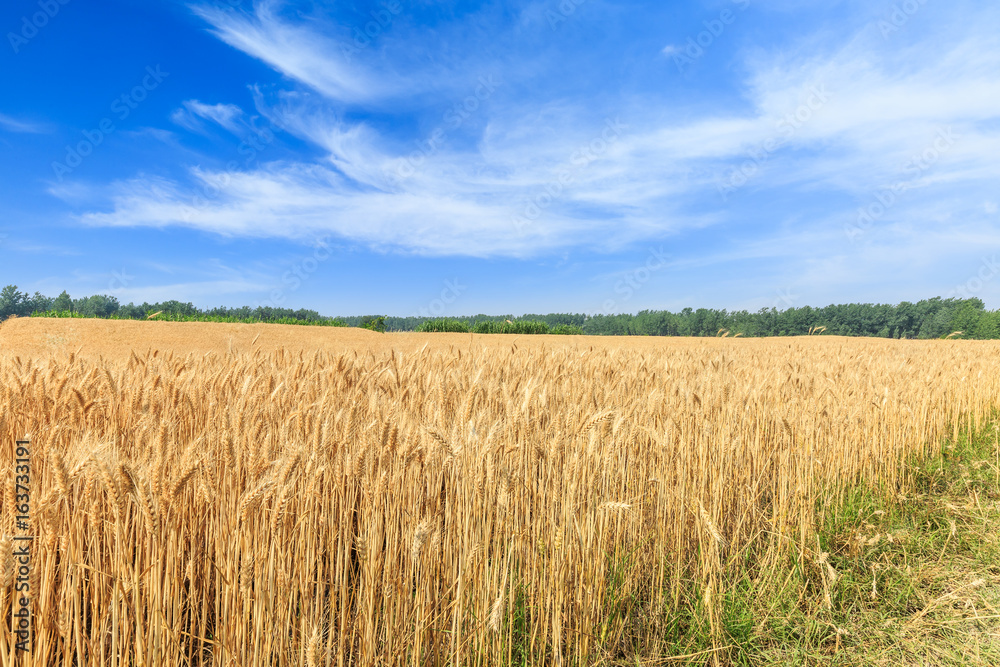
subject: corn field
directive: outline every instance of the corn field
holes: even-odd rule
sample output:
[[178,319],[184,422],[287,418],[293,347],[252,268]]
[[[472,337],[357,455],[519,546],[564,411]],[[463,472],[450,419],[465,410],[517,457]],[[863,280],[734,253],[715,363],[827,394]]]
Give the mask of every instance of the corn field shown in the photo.
[[371,346],[299,352],[236,346],[206,354],[154,349],[98,357],[63,350],[27,357],[11,347],[0,350],[0,465],[5,485],[0,525],[4,545],[0,605],[7,625],[15,608],[10,536],[15,535],[14,442],[30,434],[32,457],[32,651],[18,655],[10,631],[0,632],[0,664],[135,666],[633,664],[694,651],[684,639],[698,632],[712,640],[703,662],[726,664],[731,650],[721,616],[734,582],[747,582],[763,601],[788,580],[789,568],[814,562],[816,522],[860,479],[896,494],[908,486],[907,459],[933,450],[941,438],[990,419],[1000,388],[1000,345],[991,342],[824,339],[601,341],[547,338],[529,345],[505,337],[373,335]]

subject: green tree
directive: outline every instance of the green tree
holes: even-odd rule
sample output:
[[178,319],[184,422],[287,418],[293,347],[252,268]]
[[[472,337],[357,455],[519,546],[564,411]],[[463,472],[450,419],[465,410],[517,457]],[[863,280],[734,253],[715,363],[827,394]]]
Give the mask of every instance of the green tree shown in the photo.
[[95,295],[78,301],[77,308],[82,315],[89,317],[107,318],[116,313],[120,307],[118,300],[114,296],[100,295]]
[[360,325],[362,328],[382,333],[386,332],[386,316],[367,316],[362,318]]
[[29,296],[25,293],[19,292],[16,285],[9,285],[0,290],[0,322],[12,316],[23,316],[30,315],[31,302]]
[[977,338],[980,320],[984,312],[984,303],[978,298],[965,300],[953,310],[950,324],[947,328],[952,329],[946,335],[956,331],[962,331],[965,338]]
[[73,306],[72,299],[65,289],[52,303],[52,310],[59,312],[71,311]]

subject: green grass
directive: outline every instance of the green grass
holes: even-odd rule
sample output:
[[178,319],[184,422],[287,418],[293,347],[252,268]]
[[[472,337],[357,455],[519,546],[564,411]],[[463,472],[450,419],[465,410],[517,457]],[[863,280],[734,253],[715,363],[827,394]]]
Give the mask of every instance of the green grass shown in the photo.
[[[910,493],[892,494],[866,486],[853,489],[839,505],[821,511],[817,550],[807,558],[805,571],[797,571],[786,593],[773,596],[763,609],[750,589],[733,598],[731,635],[742,645],[740,664],[761,665],[1000,665],[1000,475],[997,429],[992,425],[986,430],[945,443],[939,456],[910,464],[915,486]],[[755,616],[766,620],[750,632],[745,620]],[[823,552],[837,579],[831,584],[830,571],[816,557]]]
[[[607,554],[608,607],[593,635],[600,640],[602,662],[615,665],[647,664],[651,647],[635,640],[650,636],[648,624],[655,623],[660,642],[654,652],[664,665],[804,666],[835,667],[915,665],[995,667],[1000,664],[1000,439],[995,425],[944,443],[938,455],[908,463],[912,485],[905,494],[860,484],[834,503],[818,504],[815,542],[801,561],[794,552],[766,591],[760,582],[762,566],[750,555],[730,560],[722,587],[721,632],[713,639],[703,604],[703,582],[689,578],[678,594],[679,607],[673,608],[672,592],[634,583],[622,589],[636,551]],[[675,610],[668,614],[649,613],[656,607]]]

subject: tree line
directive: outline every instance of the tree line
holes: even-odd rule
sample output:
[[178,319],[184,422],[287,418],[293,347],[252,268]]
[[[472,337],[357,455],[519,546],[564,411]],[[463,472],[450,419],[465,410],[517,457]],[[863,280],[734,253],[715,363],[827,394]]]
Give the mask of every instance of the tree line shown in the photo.
[[[527,314],[521,317],[480,315],[447,319],[474,330],[476,323],[484,321],[524,320],[542,322],[552,327],[570,327],[588,335],[707,336],[727,335],[749,337],[807,335],[818,330],[828,335],[914,339],[942,338],[961,331],[956,337],[982,339],[1000,339],[1000,311],[987,311],[983,300],[976,298],[961,299],[936,297],[915,302],[902,302],[896,305],[864,303],[839,304],[822,307],[763,308],[757,311],[698,308],[686,308],[678,312],[659,310],[643,310],[636,314]],[[415,330],[429,320],[420,317],[390,318],[385,321],[390,329]]]
[[[941,338],[960,332],[956,337],[982,339],[1000,339],[1000,310],[988,311],[980,298],[934,298],[896,304],[851,303],[821,307],[763,308],[757,311],[698,308],[686,308],[680,311],[644,310],[636,314],[588,314],[562,313],[514,315],[479,315],[449,318],[370,316],[327,317],[314,310],[267,307],[222,307],[203,309],[175,300],[161,302],[123,305],[113,296],[101,295],[73,298],[65,291],[55,298],[19,292],[16,286],[10,284],[0,292],[0,321],[12,316],[69,316],[144,320],[154,313],[169,319],[215,319],[227,321],[254,321],[372,327],[374,321],[389,331],[489,331],[577,333],[591,335],[699,336],[739,335],[746,337],[804,335],[817,331],[831,335],[913,339]],[[509,322],[522,326],[503,326]]]

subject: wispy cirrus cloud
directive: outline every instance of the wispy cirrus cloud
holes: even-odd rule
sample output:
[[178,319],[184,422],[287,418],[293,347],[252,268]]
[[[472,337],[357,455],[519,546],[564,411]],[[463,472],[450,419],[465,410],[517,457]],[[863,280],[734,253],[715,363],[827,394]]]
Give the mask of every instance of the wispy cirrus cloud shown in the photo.
[[235,134],[240,131],[238,121],[244,113],[238,105],[221,103],[213,104],[208,104],[195,100],[188,100],[183,102],[183,106],[171,114],[171,121],[190,130],[199,131],[203,129],[201,120],[206,120],[217,124],[223,128]]
[[0,113],[0,128],[10,132],[21,133],[29,133],[33,134],[44,133],[50,130],[45,125],[38,123],[17,119],[7,115]]
[[[282,14],[283,4],[272,0],[264,0],[254,4],[249,12],[229,11],[205,5],[195,5],[192,10],[211,26],[210,30],[223,42],[265,63],[290,78],[312,88],[328,98],[342,103],[359,104],[373,103],[398,96],[405,91],[414,91],[431,86],[432,72],[414,68],[406,62],[390,63],[380,62],[370,54],[365,58],[355,58],[351,28],[317,17],[303,21]],[[439,67],[436,74],[444,74]]]
[[[967,26],[925,38],[917,34],[888,43],[871,23],[846,33],[809,35],[780,49],[742,52],[741,89],[746,103],[737,110],[716,106],[693,118],[663,106],[662,98],[640,88],[620,97],[615,115],[594,107],[585,84],[578,95],[549,99],[527,84],[539,77],[510,61],[503,64],[504,93],[475,105],[474,121],[454,130],[431,151],[422,150],[411,175],[394,178],[394,170],[438,127],[449,128],[447,109],[472,95],[484,61],[470,44],[467,62],[410,62],[391,47],[346,59],[340,47],[348,32],[320,31],[315,21],[296,19],[267,1],[248,12],[226,12],[202,6],[194,8],[222,41],[290,77],[289,93],[257,98],[257,111],[320,151],[320,158],[274,160],[238,174],[191,168],[186,181],[138,177],[111,185],[109,208],[82,215],[84,223],[105,226],[186,226],[231,236],[302,238],[326,232],[380,249],[428,254],[525,256],[575,247],[612,248],[710,225],[757,226],[775,255],[794,256],[815,238],[842,239],[841,226],[873,190],[896,179],[943,127],[961,137],[956,146],[910,184],[921,193],[897,205],[883,223],[928,230],[941,221],[926,216],[928,199],[972,197],[981,203],[995,185],[995,157],[1000,146],[1000,86],[994,74],[1000,67],[997,19],[985,11]],[[192,102],[184,110],[224,126],[237,118],[233,105]],[[753,159],[752,175],[733,200],[720,200],[719,185]],[[756,205],[744,207],[739,198],[774,195],[774,219],[768,221]],[[191,213],[190,192],[209,185],[219,196]],[[797,213],[822,201],[830,208],[822,220],[803,221]],[[408,105],[414,94],[436,88],[443,103]],[[513,222],[534,204],[542,212],[527,224]],[[413,114],[412,129],[400,132],[391,119]],[[605,132],[609,122],[623,128],[612,138]],[[918,232],[896,238],[919,244]],[[775,230],[776,219],[787,220],[790,228]],[[386,103],[400,104],[387,118]],[[806,120],[795,114],[810,104]],[[754,158],[769,142],[776,147]]]

